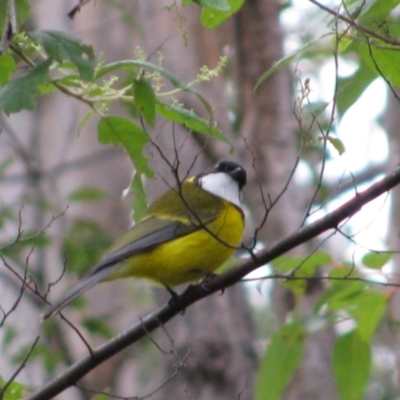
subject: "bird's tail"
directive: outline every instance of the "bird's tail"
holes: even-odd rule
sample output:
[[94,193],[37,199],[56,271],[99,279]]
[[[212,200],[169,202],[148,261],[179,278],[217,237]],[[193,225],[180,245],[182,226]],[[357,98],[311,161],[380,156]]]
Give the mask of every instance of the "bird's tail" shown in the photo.
[[41,321],[46,319],[57,313],[70,303],[81,294],[92,287],[96,284],[103,280],[111,272],[109,268],[99,269],[95,274],[85,276],[72,288],[68,291],[56,301],[49,307],[45,311],[41,316]]

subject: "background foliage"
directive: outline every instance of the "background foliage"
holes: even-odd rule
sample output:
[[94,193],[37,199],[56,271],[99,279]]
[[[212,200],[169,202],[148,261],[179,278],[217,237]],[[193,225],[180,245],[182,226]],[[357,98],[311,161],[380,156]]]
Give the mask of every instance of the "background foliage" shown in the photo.
[[[123,300],[116,299],[117,289],[111,289],[111,307],[107,308],[103,290],[91,303],[81,297],[70,307],[72,318],[57,318],[39,326],[38,315],[46,302],[91,267],[126,226],[126,211],[133,210],[133,220],[139,220],[155,193],[197,171],[215,159],[233,157],[243,163],[250,174],[247,196],[248,232],[238,257],[248,257],[328,213],[391,170],[398,162],[399,40],[399,1],[389,0],[281,3],[270,0],[275,13],[270,14],[280,31],[269,32],[269,48],[253,34],[251,41],[238,44],[223,30],[231,23],[239,35],[245,27],[245,15],[263,7],[259,1],[215,0],[171,2],[159,13],[173,25],[176,33],[153,42],[157,30],[145,18],[137,19],[133,11],[141,8],[140,1],[130,6],[125,1],[108,1],[98,6],[115,14],[121,26],[104,24],[107,42],[114,35],[122,41],[121,25],[136,40],[148,28],[153,34],[139,46],[124,41],[127,50],[111,61],[85,38],[84,29],[46,29],[35,12],[36,4],[27,0],[9,0],[0,4],[1,55],[0,60],[1,157],[0,162],[1,316],[0,399],[49,398],[42,390],[61,371],[76,364],[93,347],[110,339],[133,322],[120,304],[133,304],[138,317],[155,309],[155,299],[141,285],[129,290]],[[209,335],[215,345],[208,358],[195,339],[181,355],[179,342],[184,330],[161,329],[164,338],[150,336],[135,344],[141,351],[128,350],[103,367],[103,382],[88,379],[72,393],[77,398],[111,398],[124,391],[123,398],[148,395],[157,398],[202,398],[200,392],[190,393],[187,387],[198,381],[203,388],[215,380],[230,382],[243,378],[242,393],[235,387],[236,398],[276,399],[291,398],[390,399],[398,398],[399,384],[395,377],[399,370],[397,302],[398,228],[397,197],[388,195],[360,221],[350,217],[326,234],[275,260],[248,278],[242,303],[250,303],[255,323],[227,320],[215,312],[226,330],[215,339],[210,328],[200,328],[203,337]],[[353,139],[360,152],[352,154],[341,126],[376,81],[385,86],[387,94],[377,99],[385,105],[385,117],[372,123],[387,128],[383,136],[374,130],[363,132],[360,120],[367,119],[366,110],[353,125]],[[239,358],[213,371],[211,357],[225,346],[234,330],[248,332],[242,344],[251,368],[241,368]],[[89,21],[95,3],[68,3],[63,19]],[[213,52],[212,39],[219,35],[222,42],[212,66],[193,67],[192,54]],[[43,117],[59,100],[73,111],[72,122],[65,137],[59,132],[68,125],[65,112],[57,114],[48,124]],[[281,80],[283,74],[291,79],[287,98],[267,86]],[[246,74],[239,75],[240,67],[253,67],[257,56],[261,59],[248,91],[245,86]],[[324,374],[311,382],[304,378],[309,361]],[[286,49],[268,65],[262,57],[264,51],[282,47]],[[344,157],[364,159],[362,168],[342,167]],[[198,43],[189,26],[191,22],[197,33],[210,30],[209,42]],[[183,43],[183,55],[167,47],[173,35]],[[389,150],[379,162],[369,160],[369,154],[380,152],[387,142]],[[290,108],[290,122],[279,132],[275,119],[289,120],[282,107]],[[186,334],[193,339],[196,324],[186,314]],[[381,144],[362,150],[367,137],[381,137]],[[196,312],[203,324],[218,325],[208,313]],[[263,111],[267,96],[278,107],[269,114]],[[223,296],[234,312],[239,294]],[[390,221],[391,233],[373,224],[378,220]],[[166,378],[159,367],[169,356],[171,360]],[[119,196],[128,183],[130,194],[123,202]],[[107,172],[110,186],[105,190],[100,183]],[[148,181],[164,183],[152,193]],[[97,129],[96,144],[84,142]],[[282,178],[274,180],[267,174],[280,171]],[[220,392],[229,397],[228,384]],[[291,153],[279,154],[286,145]],[[210,88],[220,92],[214,99]],[[226,365],[237,366],[234,374]],[[248,128],[255,125],[258,136]],[[126,376],[135,376],[128,385]]]

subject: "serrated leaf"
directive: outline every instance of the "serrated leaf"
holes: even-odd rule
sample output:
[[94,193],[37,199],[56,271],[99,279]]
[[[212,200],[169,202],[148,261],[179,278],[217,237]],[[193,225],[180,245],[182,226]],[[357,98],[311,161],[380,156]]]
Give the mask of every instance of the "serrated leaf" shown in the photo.
[[35,108],[36,103],[34,99],[34,96],[40,93],[39,85],[49,83],[50,80],[47,74],[48,69],[51,64],[51,60],[45,60],[37,65],[27,73],[10,81],[0,89],[0,109],[3,109],[7,113],[15,113],[24,109],[31,110]]
[[133,93],[134,91],[134,104],[137,109],[148,123],[153,127],[155,122],[155,111],[156,109],[155,104],[156,98],[153,90],[150,84],[146,78],[142,77],[139,79],[134,80]]
[[371,355],[370,346],[359,337],[358,331],[354,330],[339,337],[335,343],[333,353],[333,368],[341,400],[360,400],[367,384],[370,370]]
[[5,83],[9,81],[16,67],[16,65],[15,61],[12,56],[6,53],[3,53],[0,57],[0,85],[4,85]]
[[157,99],[156,106],[156,111],[164,118],[186,126],[191,130],[202,133],[207,134],[223,141],[229,143],[227,139],[218,128],[210,126],[209,122],[197,116],[193,111],[171,104],[158,100]]
[[337,151],[340,156],[346,151],[345,148],[344,143],[338,138],[328,135],[327,137],[326,135],[326,140],[333,145],[333,146]]
[[116,146],[122,145],[127,152],[138,173],[144,174],[148,177],[153,177],[154,173],[149,166],[147,158],[143,153],[144,148],[149,140],[148,134],[136,124],[129,120],[118,116],[108,116],[100,119],[98,126],[98,133],[99,141],[104,144],[112,144]]
[[42,45],[48,55],[59,62],[71,61],[76,67],[82,79],[86,81],[93,80],[94,76],[95,58],[93,47],[82,44],[80,40],[64,32],[52,30],[40,30],[42,31],[30,32],[28,35]]
[[77,190],[68,195],[67,199],[68,201],[77,202],[92,202],[104,199],[107,197],[107,193],[99,188],[95,187],[85,187]]
[[367,253],[363,256],[362,261],[363,265],[369,268],[376,269],[380,269],[387,264],[388,261],[392,258],[392,254],[388,252],[370,252],[368,253]]
[[294,372],[298,367],[303,356],[304,350],[304,345],[305,333],[302,326],[296,322],[285,325],[273,334],[269,345],[260,366],[258,378],[257,377],[255,400],[276,400],[280,399],[284,389]]

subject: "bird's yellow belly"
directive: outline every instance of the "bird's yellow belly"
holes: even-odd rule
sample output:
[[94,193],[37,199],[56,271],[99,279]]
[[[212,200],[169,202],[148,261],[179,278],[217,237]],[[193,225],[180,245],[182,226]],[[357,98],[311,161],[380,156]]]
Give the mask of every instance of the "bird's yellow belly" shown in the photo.
[[227,260],[240,243],[244,229],[244,221],[241,213],[236,207],[229,205],[225,211],[215,220],[206,226],[210,230],[200,229],[190,234],[160,245],[152,250],[136,255],[125,261],[106,280],[116,279],[129,276],[146,278],[164,285],[173,286],[203,278],[207,272],[213,272]]

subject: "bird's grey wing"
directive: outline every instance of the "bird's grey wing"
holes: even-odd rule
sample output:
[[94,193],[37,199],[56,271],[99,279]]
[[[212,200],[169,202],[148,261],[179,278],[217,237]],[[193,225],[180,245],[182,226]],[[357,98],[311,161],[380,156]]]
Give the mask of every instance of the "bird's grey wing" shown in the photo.
[[[148,251],[160,245],[169,241],[186,235],[199,229],[200,225],[189,224],[185,224],[179,221],[165,220],[153,217],[145,221],[133,228],[135,233],[138,238],[132,237],[129,233],[123,236],[119,242],[118,240],[111,249],[99,263],[85,274],[84,277],[96,275],[100,271],[116,264],[138,253]],[[147,223],[151,224],[152,228],[151,232],[144,235],[140,231],[150,232],[146,227]]]
[[[177,237],[181,237],[195,231],[201,227],[192,224],[188,225],[178,221],[165,220],[153,217],[132,228],[134,231],[133,237],[128,236],[127,243],[124,243],[125,235],[116,243],[108,254],[95,266],[86,273],[73,288],[68,291],[51,305],[41,316],[41,321],[57,313],[78,296],[106,278],[114,269],[114,265],[140,252],[151,250],[159,245]],[[152,229],[148,235],[142,236],[143,231],[149,232],[145,225],[151,223]],[[135,236],[138,237],[135,241]]]

